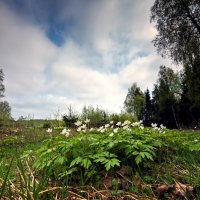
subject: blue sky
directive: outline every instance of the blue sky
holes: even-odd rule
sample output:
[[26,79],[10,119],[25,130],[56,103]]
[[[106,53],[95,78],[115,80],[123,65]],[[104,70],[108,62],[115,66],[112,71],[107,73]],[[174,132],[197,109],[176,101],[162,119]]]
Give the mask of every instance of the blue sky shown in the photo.
[[14,118],[31,116],[35,118],[46,118],[53,117],[59,110],[60,114],[66,113],[69,105],[72,105],[75,111],[79,112],[84,105],[90,105],[97,106],[111,112],[119,112],[123,108],[123,104],[129,87],[136,81],[143,91],[148,87],[151,91],[155,82],[156,82],[159,66],[163,64],[170,67],[177,68],[171,64],[170,60],[164,59],[157,55],[156,50],[151,42],[155,36],[156,30],[153,24],[150,24],[150,8],[153,4],[153,0],[55,0],[0,0],[0,65],[5,74],[5,79],[4,83],[6,88],[5,98],[10,104],[12,108],[12,115]]

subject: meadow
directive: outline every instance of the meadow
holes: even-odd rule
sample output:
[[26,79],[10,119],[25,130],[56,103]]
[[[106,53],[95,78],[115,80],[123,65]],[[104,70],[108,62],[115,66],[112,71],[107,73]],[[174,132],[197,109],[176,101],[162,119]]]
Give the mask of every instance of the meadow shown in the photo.
[[151,127],[144,127],[141,121],[135,122],[127,120],[121,121],[111,121],[98,127],[92,127],[90,122],[87,118],[85,121],[77,121],[72,128],[57,126],[63,122],[47,127],[48,121],[44,122],[25,121],[19,123],[13,122],[7,126],[1,129],[0,138],[0,199],[106,199],[200,199],[200,130],[170,130],[162,125],[152,124]]

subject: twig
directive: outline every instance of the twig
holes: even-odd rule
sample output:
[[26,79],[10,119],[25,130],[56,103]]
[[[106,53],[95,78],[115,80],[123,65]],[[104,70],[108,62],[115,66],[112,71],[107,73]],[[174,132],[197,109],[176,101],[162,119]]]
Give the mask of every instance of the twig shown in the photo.
[[84,198],[78,194],[71,191],[69,191],[67,192],[78,197],[82,199],[83,200],[88,200]]
[[40,194],[40,195],[47,192],[52,191],[59,189],[63,189],[63,187],[53,187],[55,188],[50,188],[42,191],[38,193]]

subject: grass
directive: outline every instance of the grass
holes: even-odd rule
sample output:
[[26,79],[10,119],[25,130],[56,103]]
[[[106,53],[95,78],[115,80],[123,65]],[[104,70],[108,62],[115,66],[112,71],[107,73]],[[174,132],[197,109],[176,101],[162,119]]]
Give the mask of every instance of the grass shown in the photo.
[[[110,132],[100,134],[96,132],[86,133],[71,136],[68,138],[58,134],[60,129],[55,130],[52,134],[41,128],[23,128],[16,131],[11,128],[9,136],[6,131],[1,130],[0,151],[0,198],[17,199],[21,198],[24,199],[69,199],[73,197],[77,199],[102,199],[109,198],[116,199],[123,196],[124,198],[133,199],[200,199],[200,166],[199,147],[200,131],[168,131],[164,134],[149,129],[128,131],[122,131],[111,137],[109,136]],[[137,147],[133,148],[135,142],[131,145],[130,140],[140,142]],[[52,159],[55,161],[47,165],[48,161],[52,161]],[[147,152],[154,157],[152,160]],[[98,152],[105,152],[103,155]],[[142,152],[147,154],[138,154]]]

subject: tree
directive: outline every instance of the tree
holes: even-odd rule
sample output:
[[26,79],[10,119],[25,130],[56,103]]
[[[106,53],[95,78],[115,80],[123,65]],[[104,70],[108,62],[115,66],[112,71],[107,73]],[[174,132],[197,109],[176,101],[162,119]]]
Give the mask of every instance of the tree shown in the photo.
[[199,113],[200,107],[200,55],[195,58],[196,59],[191,59],[188,63],[184,65],[184,71],[182,84],[183,90],[181,97],[180,106],[180,112],[181,120],[182,124],[188,126],[193,125],[197,126],[200,121],[200,111]]
[[164,66],[160,66],[159,74],[159,78],[158,79],[157,84],[155,84],[153,92],[154,115],[154,120],[159,123],[161,123],[165,125],[170,128],[172,128],[179,127],[178,114],[178,103],[180,99],[181,86],[180,82],[180,78],[178,74],[174,72],[171,68],[168,68]]
[[67,127],[71,128],[75,127],[74,123],[78,120],[78,118],[76,114],[75,113],[75,112],[72,107],[71,104],[70,104],[68,108],[68,113],[64,115],[63,116],[63,120],[66,126]]
[[147,89],[144,95],[145,97],[144,105],[143,110],[143,124],[146,126],[150,126],[152,122],[153,110],[152,100],[151,99],[149,90]]
[[99,108],[98,106],[95,108],[91,105],[87,106],[84,106],[82,110],[81,118],[84,122],[87,119],[91,120],[90,121],[90,125],[93,127],[99,127],[109,122],[109,118],[110,118],[109,114],[103,109]]
[[124,102],[124,107],[127,112],[134,115],[139,119],[143,118],[142,117],[141,114],[142,116],[142,110],[144,103],[144,95],[143,93],[137,85],[136,83],[133,83],[131,87],[131,88],[128,89],[128,92],[126,98]]
[[188,61],[188,55],[193,56],[200,52],[200,1],[198,0],[155,0],[154,4],[151,9],[151,21],[155,22],[158,33],[153,41],[155,46],[156,46],[159,53],[163,56],[168,56],[178,63],[184,63]]
[[0,113],[1,117],[11,118],[11,107],[10,107],[8,102],[7,101],[3,101],[1,102],[0,103]]
[[3,96],[5,89],[5,88],[3,84],[4,76],[3,70],[1,68],[0,71],[0,97],[4,97],[4,94]]

